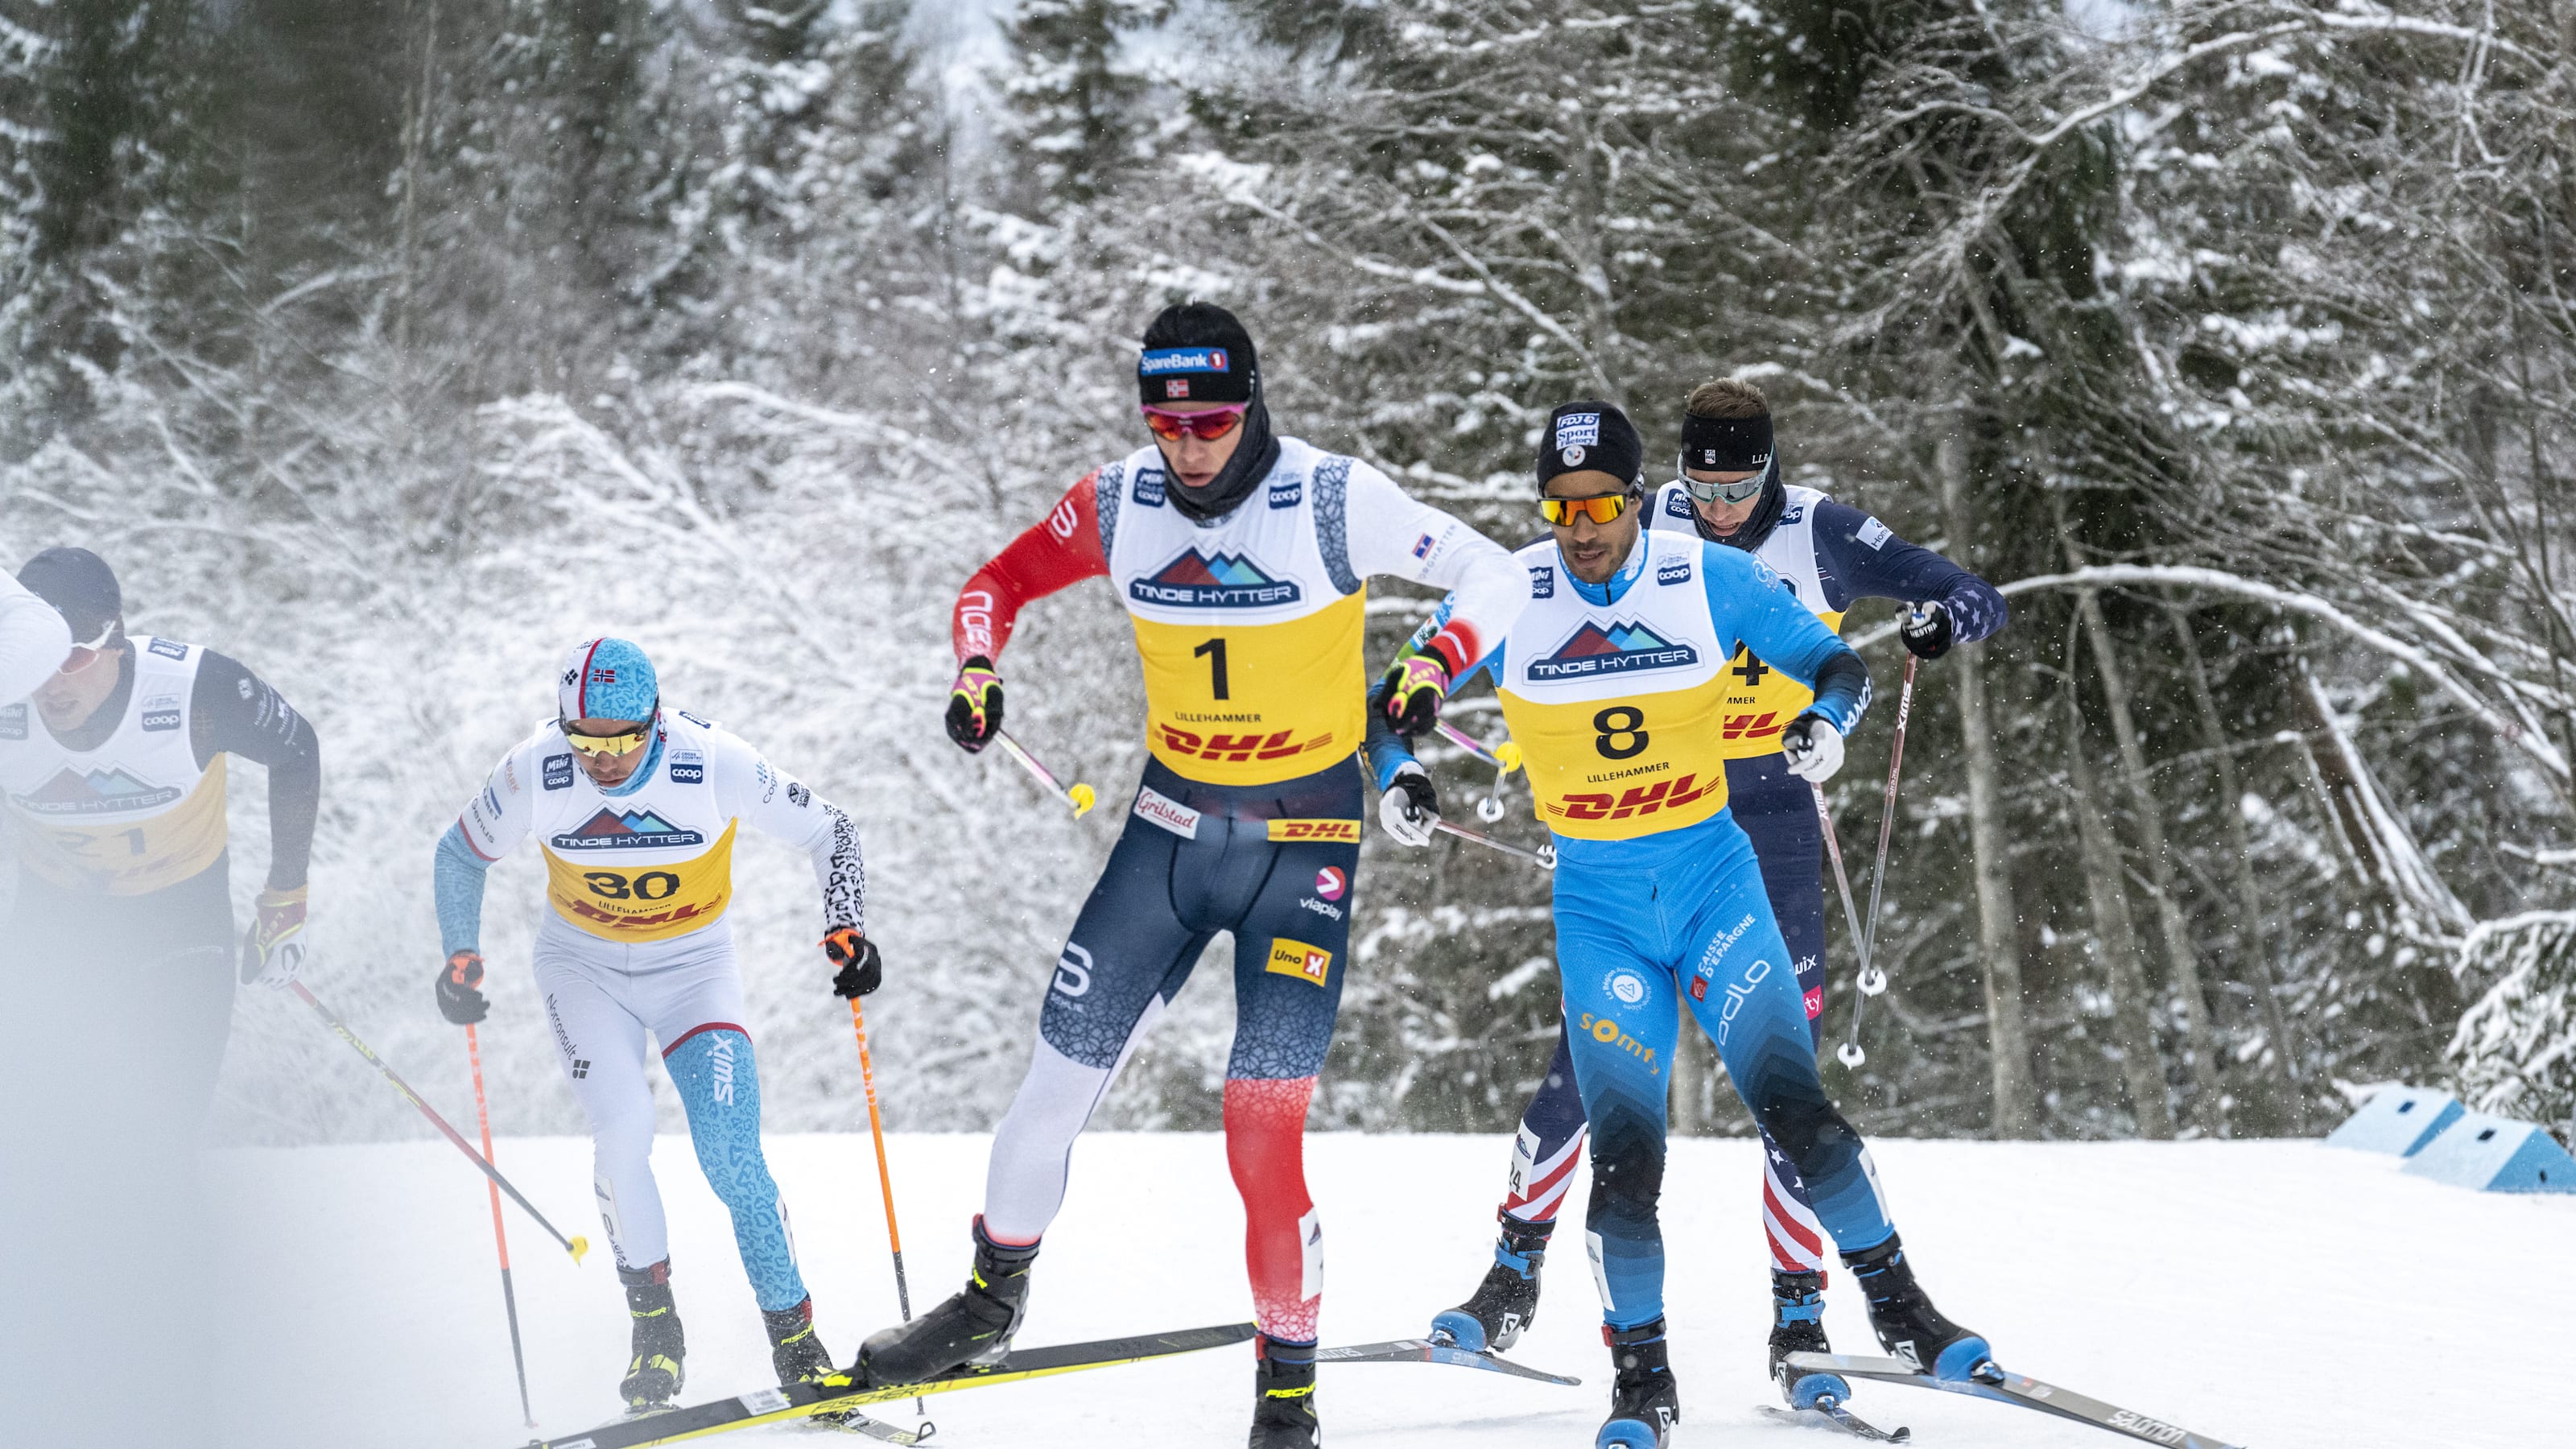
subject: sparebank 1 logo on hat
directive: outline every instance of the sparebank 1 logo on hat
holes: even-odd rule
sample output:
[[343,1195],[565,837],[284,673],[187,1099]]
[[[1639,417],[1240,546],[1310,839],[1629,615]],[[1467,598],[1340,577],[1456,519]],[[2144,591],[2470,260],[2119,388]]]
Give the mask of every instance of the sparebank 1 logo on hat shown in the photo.
[[1586,456],[1585,449],[1598,445],[1602,415],[1596,411],[1561,415],[1556,422],[1555,446],[1563,463],[1569,467],[1579,465]]
[[1141,355],[1138,372],[1143,376],[1158,376],[1176,373],[1224,373],[1230,370],[1230,359],[1226,349],[1215,347],[1148,348]]

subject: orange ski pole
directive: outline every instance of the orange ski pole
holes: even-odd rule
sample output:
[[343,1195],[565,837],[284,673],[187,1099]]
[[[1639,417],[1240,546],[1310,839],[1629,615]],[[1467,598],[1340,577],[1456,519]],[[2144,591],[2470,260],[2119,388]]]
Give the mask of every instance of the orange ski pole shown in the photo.
[[[526,1378],[520,1326],[516,1309],[500,1192],[497,1182],[486,1178],[506,1312],[525,1425],[535,1427]],[[465,1027],[483,1156],[488,1163],[494,1155],[476,1028],[470,1024]]]
[[[860,998],[850,997],[849,1001],[862,1069],[863,1084],[880,1182],[900,1313],[905,1324],[911,1320],[909,1297],[878,1097],[873,1077],[872,1064]],[[916,1414],[921,1413],[921,1403],[916,1399]]]

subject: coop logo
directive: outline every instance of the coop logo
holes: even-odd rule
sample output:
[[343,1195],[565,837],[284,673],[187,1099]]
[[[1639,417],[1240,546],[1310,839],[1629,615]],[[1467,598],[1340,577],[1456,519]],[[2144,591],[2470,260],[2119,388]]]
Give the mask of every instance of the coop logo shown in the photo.
[[29,714],[27,706],[22,703],[0,708],[0,740],[26,740],[29,734]]
[[1157,377],[1181,373],[1224,373],[1230,371],[1230,358],[1226,349],[1206,347],[1148,349],[1140,356],[1139,373],[1140,377]]
[[1665,505],[1666,514],[1674,518],[1687,521],[1694,519],[1694,512],[1688,496],[1685,492],[1677,489],[1669,495]]
[[603,808],[575,831],[555,834],[550,840],[555,849],[580,851],[676,848],[703,844],[702,833],[673,826],[649,809],[617,813]]
[[1532,599],[1550,599],[1554,595],[1556,573],[1552,564],[1529,567]]
[[703,783],[705,771],[703,753],[695,751],[673,751],[668,758],[667,773],[674,784],[696,784]]
[[1130,597],[1139,602],[1175,607],[1260,608],[1297,602],[1303,594],[1296,582],[1275,580],[1245,555],[1221,553],[1211,558],[1194,549],[1187,550],[1151,577],[1134,580],[1129,586]]
[[1612,622],[1607,628],[1589,619],[1551,654],[1528,665],[1529,677],[1535,680],[1574,680],[1635,671],[1693,666],[1700,658],[1693,645],[1667,641],[1644,624]]
[[73,818],[134,813],[159,808],[181,799],[185,792],[177,786],[154,786],[117,767],[76,773],[68,768],[60,771],[42,787],[30,793],[14,796],[15,802],[31,815]]
[[542,762],[542,788],[547,791],[570,789],[573,783],[574,768],[571,754],[566,753],[546,756]]
[[147,732],[165,732],[178,730],[182,723],[181,700],[175,693],[148,698],[143,703],[139,719],[140,728]]
[[1658,567],[1656,578],[1658,585],[1672,585],[1686,583],[1692,578],[1691,562],[1685,558],[1666,561]]
[[1302,501],[1304,478],[1300,475],[1270,485],[1267,495],[1267,506],[1274,510],[1294,508]]
[[1138,469],[1134,480],[1132,498],[1137,505],[1149,507],[1164,507],[1166,499],[1166,475],[1161,468],[1146,467]]

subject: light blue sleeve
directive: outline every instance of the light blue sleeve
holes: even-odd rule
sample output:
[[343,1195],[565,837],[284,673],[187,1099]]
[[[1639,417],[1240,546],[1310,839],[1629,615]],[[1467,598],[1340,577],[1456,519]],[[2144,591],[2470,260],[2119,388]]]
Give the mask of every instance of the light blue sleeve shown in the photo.
[[444,953],[451,955],[459,951],[479,951],[479,929],[489,864],[468,843],[461,824],[453,824],[439,840],[434,857],[434,895]]
[[1825,717],[1847,736],[1868,708],[1871,692],[1866,667],[1849,647],[1827,627],[1765,563],[1739,550],[1702,542],[1700,571],[1719,641],[1749,649],[1753,656],[1816,691],[1813,711]]

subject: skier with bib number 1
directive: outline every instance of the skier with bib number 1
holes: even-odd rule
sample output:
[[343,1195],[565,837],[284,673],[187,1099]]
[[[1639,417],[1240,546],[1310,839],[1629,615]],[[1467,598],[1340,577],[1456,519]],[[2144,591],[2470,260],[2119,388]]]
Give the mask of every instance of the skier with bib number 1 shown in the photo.
[[[1066,1189],[1069,1151],[1129,1052],[1179,990],[1216,932],[1233,933],[1238,1024],[1222,1104],[1229,1163],[1247,1212],[1246,1254],[1258,1328],[1252,1446],[1301,1449],[1319,1442],[1314,1392],[1323,1238],[1302,1173],[1302,1128],[1343,990],[1359,840],[1368,678],[1362,658],[1366,579],[1380,573],[1455,590],[1456,608],[1379,708],[1427,728],[1453,676],[1508,627],[1526,588],[1501,548],[1450,516],[1411,499],[1375,467],[1272,432],[1251,337],[1224,308],[1191,303],[1165,309],[1146,330],[1137,369],[1148,445],[1085,476],[1034,526],[968,579],[954,611],[957,672],[946,728],[961,747],[980,751],[1001,727],[1003,688],[995,663],[1024,604],[1088,578],[1108,577],[1132,621],[1145,680],[1149,759],[1117,847],[1072,929],[1045,997],[1029,1073],[996,1132],[968,1287],[907,1324],[871,1336],[851,1374],[866,1384],[910,1382],[1003,1356],[1025,1313],[1032,1264]],[[1419,810],[1417,767],[1396,790]]]

